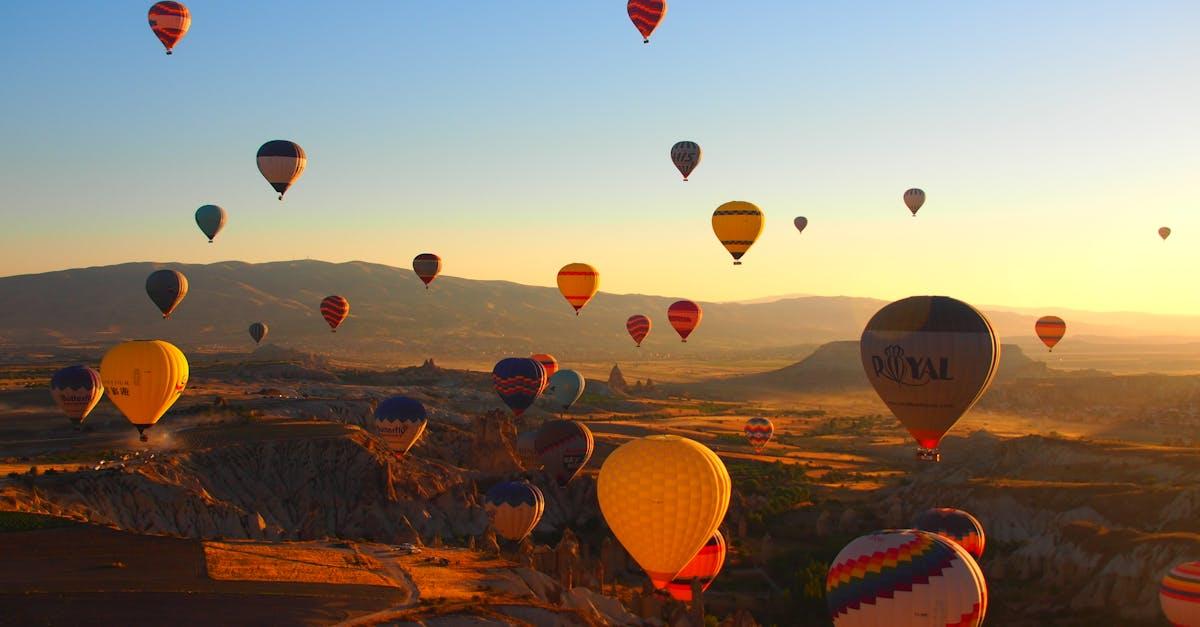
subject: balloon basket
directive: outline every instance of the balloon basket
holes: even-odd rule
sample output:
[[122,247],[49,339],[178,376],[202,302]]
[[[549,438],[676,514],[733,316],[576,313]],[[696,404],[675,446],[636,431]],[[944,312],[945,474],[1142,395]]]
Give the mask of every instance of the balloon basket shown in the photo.
[[941,462],[940,449],[936,448],[930,448],[918,447],[916,453],[916,457],[918,460],[932,462]]

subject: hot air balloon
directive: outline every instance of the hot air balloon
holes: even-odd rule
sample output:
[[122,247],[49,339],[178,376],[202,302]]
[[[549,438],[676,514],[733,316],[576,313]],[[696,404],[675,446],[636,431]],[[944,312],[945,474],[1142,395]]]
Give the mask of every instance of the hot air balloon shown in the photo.
[[1167,239],[1171,233],[1171,228],[1163,226],[1158,229],[1158,233],[1163,240]]
[[630,0],[627,4],[627,12],[631,20],[644,39],[644,43],[648,44],[651,35],[660,23],[667,11],[667,4],[665,0]]
[[546,470],[552,474],[559,485],[566,486],[588,462],[594,449],[594,438],[589,428],[583,423],[571,420],[554,420],[543,423],[535,440],[535,451]]
[[227,219],[227,212],[222,208],[216,205],[209,204],[199,207],[195,213],[195,220],[198,226],[211,243],[218,233],[222,230],[226,223]]
[[932,508],[921,513],[914,521],[912,526],[916,529],[937,534],[954,542],[977,560],[981,558],[985,545],[985,536],[983,528],[979,520],[969,513],[959,509],[951,508]]
[[523,481],[498,483],[488,490],[484,498],[485,508],[491,519],[492,526],[499,535],[512,541],[520,541],[530,534],[541,519],[545,506],[543,494],[537,487]]
[[519,416],[534,403],[546,383],[545,372],[542,366],[535,359],[510,357],[497,362],[493,370],[493,384],[495,390],[502,400],[513,412],[515,416]]
[[763,213],[758,207],[751,203],[743,201],[732,201],[723,204],[716,209],[711,217],[713,230],[718,239],[734,259],[734,265],[741,265],[741,259],[762,232],[764,221]]
[[670,156],[673,163],[682,175],[685,183],[690,175],[699,164],[702,157],[702,151],[700,147],[697,143],[690,141],[681,141],[674,144],[670,152]]
[[727,551],[727,546],[724,538],[718,530],[683,569],[673,577],[667,586],[667,591],[676,601],[689,602],[693,601],[692,586],[692,581],[698,578],[702,592],[707,590],[724,565]]
[[539,362],[542,366],[546,374],[547,382],[559,369],[559,364],[554,356],[547,354],[532,354],[531,358]]
[[78,425],[85,419],[103,396],[104,389],[100,374],[92,368],[76,364],[59,370],[52,377],[50,383],[50,391],[56,403],[73,424]]
[[437,277],[441,270],[441,259],[438,255],[430,253],[423,253],[416,256],[413,261],[413,268],[414,272],[425,285],[427,290],[430,283]]
[[879,396],[919,443],[918,458],[939,461],[938,444],[943,436],[977,401],[989,387],[999,362],[1000,345],[989,321],[978,311],[966,303],[945,296],[915,296],[888,304],[877,312],[867,324],[860,341],[862,363],[868,378]]
[[122,343],[110,349],[102,359],[100,370],[103,385],[108,397],[138,430],[142,442],[148,441],[144,431],[153,426],[176,401],[186,386],[189,374],[188,362],[182,352],[172,344],[159,340],[139,340]]
[[167,269],[161,269],[150,274],[146,281],[145,288],[147,293],[152,301],[162,313],[164,319],[167,319],[187,294],[188,288],[188,282],[185,276],[178,271]]
[[248,331],[253,340],[258,344],[267,336],[269,330],[267,325],[262,322],[255,322],[250,325]]
[[1193,561],[1179,564],[1167,573],[1160,582],[1159,598],[1163,613],[1172,625],[1191,627],[1200,626],[1200,562]]
[[806,217],[803,216],[799,216],[794,219],[794,225],[797,230],[802,233],[808,225],[808,221]]
[[744,434],[745,436],[756,453],[760,453],[772,437],[774,429],[773,424],[769,419],[762,417],[753,417],[748,419],[744,427]]
[[713,535],[724,518],[730,499],[731,481],[724,464],[713,451],[693,440],[671,435],[655,435],[629,441],[612,452],[603,463],[597,482],[597,496],[602,513],[608,526],[627,551],[645,571],[656,588],[662,589],[687,565]]
[[1065,335],[1066,325],[1064,320],[1056,316],[1045,316],[1038,319],[1035,324],[1035,331],[1038,337],[1051,351],[1062,338]]
[[627,320],[626,325],[627,331],[636,344],[639,349],[642,342],[650,332],[652,326],[651,321],[648,317],[640,314],[630,316]]
[[537,434],[536,430],[521,432],[517,438],[515,447],[524,467],[528,469],[534,469],[541,468],[541,463],[536,453],[535,445]]
[[593,266],[583,263],[570,263],[559,270],[557,277],[557,283],[561,293],[575,310],[577,316],[582,308],[589,302],[599,289],[599,273]]
[[564,414],[568,412],[573,404],[581,397],[586,385],[584,377],[576,371],[567,369],[556,372],[549,380],[543,395],[554,410]]
[[260,171],[263,176],[279,194],[279,200],[283,200],[284,194],[300,177],[306,168],[307,160],[305,152],[298,144],[285,140],[272,140],[263,144],[259,149],[257,155],[257,164]]
[[672,304],[668,309],[668,318],[670,323],[680,336],[682,341],[686,342],[692,331],[700,324],[702,317],[701,307],[695,302],[688,300],[681,300]]
[[885,530],[862,536],[850,542],[836,557],[827,575],[826,600],[835,627],[941,627],[951,625],[958,627],[977,627],[982,625],[987,607],[986,581],[978,565],[961,547],[935,534],[917,530]]
[[397,458],[402,457],[415,443],[423,433],[427,425],[427,413],[422,403],[414,399],[401,396],[396,396],[384,400],[377,405],[374,415],[380,435],[392,450]]
[[348,300],[342,296],[336,295],[330,295],[323,299],[320,305],[320,310],[322,315],[327,323],[331,327],[331,332],[335,332],[339,326],[347,317],[349,313],[350,307]]
[[925,201],[926,195],[923,190],[916,188],[911,188],[905,192],[903,198],[906,205],[911,212],[914,218],[918,211],[923,205]]
[[154,34],[165,47],[167,55],[172,55],[174,47],[186,34],[190,26],[190,13],[186,6],[179,2],[169,1],[160,1],[151,6],[148,15],[149,24]]

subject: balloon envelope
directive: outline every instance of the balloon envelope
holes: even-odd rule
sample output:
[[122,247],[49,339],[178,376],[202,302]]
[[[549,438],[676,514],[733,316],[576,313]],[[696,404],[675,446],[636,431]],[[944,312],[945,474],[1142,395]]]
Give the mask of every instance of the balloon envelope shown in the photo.
[[575,310],[577,315],[582,308],[591,300],[598,290],[599,286],[599,277],[598,272],[593,266],[583,263],[571,263],[559,270],[557,277],[557,284],[563,296]]
[[627,12],[631,20],[644,39],[644,43],[649,43],[649,38],[661,22],[667,11],[667,5],[666,0],[629,0],[627,4]]
[[581,397],[586,385],[584,377],[574,370],[566,369],[557,372],[549,378],[548,383],[543,395],[555,411],[564,413],[568,412],[573,404]]
[[670,435],[658,435],[632,440],[620,446],[609,455],[602,466],[597,483],[597,495],[602,513],[610,529],[630,554],[646,572],[655,587],[662,589],[688,564],[717,530],[729,506],[731,483],[726,467],[713,451],[693,440]]
[[103,396],[104,389],[100,373],[90,367],[75,365],[58,370],[52,377],[50,383],[50,391],[56,403],[72,423],[78,424],[82,422]]
[[1160,582],[1159,599],[1163,613],[1172,625],[1185,626],[1193,626],[1200,625],[1200,562],[1193,561],[1179,564],[1167,573]]
[[806,217],[800,216],[794,219],[794,225],[798,232],[803,232],[808,225],[808,221]]
[[741,259],[762,232],[764,221],[763,213],[756,205],[743,201],[733,201],[722,204],[712,214],[712,228],[719,241],[733,257],[735,265],[740,265]]
[[1059,317],[1055,316],[1045,316],[1038,319],[1035,324],[1035,332],[1039,338],[1048,348],[1052,350],[1065,334],[1066,326],[1065,321]]
[[189,374],[188,362],[182,352],[172,344],[159,340],[140,340],[122,343],[109,350],[101,362],[100,373],[107,396],[139,431],[142,441],[146,441],[144,430],[154,425],[179,397],[185,388]]
[[535,359],[510,357],[497,362],[493,370],[493,387],[503,402],[513,411],[514,415],[519,416],[532,405],[546,384],[545,370]]
[[703,315],[702,310],[698,304],[689,300],[679,300],[668,307],[668,320],[685,343],[688,337],[699,325]]
[[1163,226],[1158,229],[1158,233],[1163,240],[1166,240],[1171,233],[1171,228]]
[[438,255],[430,253],[423,253],[416,256],[413,261],[413,268],[414,272],[426,286],[427,290],[429,284],[437,277],[441,270],[442,264],[441,259]]
[[338,295],[330,295],[323,299],[320,305],[320,311],[323,317],[331,329],[331,332],[335,332],[340,325],[348,316],[350,306],[347,299]]
[[549,354],[534,354],[530,357],[540,363],[545,371],[547,383],[559,369],[559,364],[555,357]]
[[175,270],[161,269],[150,274],[146,281],[145,288],[149,297],[162,313],[164,319],[168,318],[187,294],[188,288],[188,281],[183,274]]
[[744,434],[752,447],[756,453],[761,452],[765,447],[773,435],[774,428],[772,423],[769,419],[762,417],[753,417],[748,419],[744,427]]
[[384,400],[377,405],[374,415],[380,435],[397,457],[403,456],[415,443],[423,433],[427,425],[427,413],[422,403],[414,399],[401,396],[396,396]]
[[727,547],[725,539],[718,530],[705,544],[692,560],[671,580],[667,587],[667,592],[676,600],[683,602],[689,602],[693,601],[692,586],[692,579],[698,579],[701,587],[701,591],[706,591],[722,568],[726,559]]
[[916,529],[937,534],[954,542],[977,560],[982,556],[985,545],[985,535],[982,525],[977,518],[963,510],[951,508],[932,508],[918,515],[914,521],[912,526]]
[[267,325],[262,322],[255,322],[249,326],[248,331],[252,339],[258,344],[267,336],[269,330]]
[[571,420],[551,420],[542,425],[535,440],[535,451],[546,470],[552,474],[559,485],[567,485],[588,462],[594,449],[594,438],[590,430],[585,424]]
[[977,310],[962,301],[942,296],[915,296],[888,304],[876,313],[867,324],[860,341],[861,360],[868,379],[883,401],[919,443],[918,457],[935,461],[941,457],[937,447],[942,437],[977,401],[989,387],[999,362],[1000,345],[989,321]]
[[285,140],[272,140],[263,144],[258,151],[256,158],[259,171],[268,182],[279,194],[279,199],[282,200],[285,193],[298,179],[305,170],[307,163],[306,153],[298,144]]
[[513,541],[520,541],[532,532],[540,520],[544,511],[544,497],[539,488],[523,481],[502,482],[489,489],[484,498],[484,504],[496,532],[503,537]]
[[168,55],[172,54],[174,46],[185,36],[190,26],[190,13],[186,6],[179,2],[171,1],[160,1],[151,6],[148,13],[148,20],[152,31],[164,46]]
[[222,230],[226,223],[227,219],[227,212],[221,207],[214,205],[204,205],[197,209],[195,213],[195,220],[198,226],[211,243],[218,233]]
[[914,217],[925,202],[926,196],[923,190],[917,188],[913,188],[905,191],[903,198],[906,205]]
[[699,164],[702,157],[702,152],[700,147],[697,143],[690,141],[680,141],[673,146],[670,152],[670,156],[673,163],[682,175],[684,181],[687,181],[689,176]]
[[627,318],[626,329],[638,348],[651,330],[652,324],[649,318],[641,314],[637,314]]
[[987,605],[986,581],[976,562],[961,547],[935,534],[917,530],[886,530],[872,533],[853,540],[837,555],[827,575],[826,598],[830,615],[836,627],[927,627],[953,625],[963,627],[977,627],[983,623]]

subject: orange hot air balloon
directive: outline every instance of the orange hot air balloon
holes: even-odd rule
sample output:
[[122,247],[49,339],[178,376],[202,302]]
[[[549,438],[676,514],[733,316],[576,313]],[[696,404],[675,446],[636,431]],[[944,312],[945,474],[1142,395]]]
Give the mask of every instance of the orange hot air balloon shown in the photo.
[[1065,334],[1066,329],[1066,325],[1064,320],[1056,316],[1045,316],[1038,319],[1035,324],[1035,331],[1037,335],[1052,353],[1052,350]]
[[543,392],[549,380],[559,369],[559,364],[554,356],[547,354],[532,354],[531,358],[541,364],[546,373],[545,382],[543,385]]
[[1163,240],[1166,240],[1170,235],[1172,231],[1169,227],[1164,227],[1158,228],[1158,233]]
[[648,44],[650,36],[661,22],[667,11],[667,5],[666,0],[629,0],[627,4],[627,13],[637,29],[644,38],[644,43]]
[[713,213],[711,222],[714,233],[722,245],[732,256],[734,265],[741,265],[741,259],[761,234],[764,224],[764,214],[755,204],[743,201],[731,201],[720,205]]
[[341,323],[345,320],[349,313],[350,307],[348,300],[341,296],[335,295],[331,295],[322,300],[320,307],[321,313],[325,320],[331,328],[331,332],[335,332]]
[[557,283],[561,293],[575,310],[576,314],[590,301],[599,289],[599,275],[597,270],[591,265],[584,263],[570,263],[559,270],[557,277]]
[[727,511],[731,493],[731,480],[723,462],[712,450],[693,440],[672,435],[655,435],[628,441],[609,454],[602,466],[596,484],[596,494],[604,520],[617,539],[644,570],[656,588],[662,589],[692,560],[717,530]]
[[683,343],[687,342],[687,338],[699,325],[703,316],[701,307],[695,302],[688,300],[679,300],[668,307],[668,318],[670,323],[680,336]]
[[628,317],[626,325],[627,331],[639,348],[642,342],[649,333],[652,326],[651,320],[647,317],[639,314]]
[[179,2],[171,1],[161,1],[154,4],[150,9],[148,15],[149,24],[153,32],[165,47],[167,56],[173,54],[173,48],[186,34],[190,26],[190,13],[186,6]]
[[919,443],[918,458],[935,461],[940,460],[939,443],[943,436],[978,400],[989,387],[996,371],[1000,356],[1000,345],[989,321],[977,310],[964,302],[944,296],[914,296],[886,305],[871,318],[863,332],[860,343],[861,360],[868,379],[883,401]]
[[717,531],[697,554],[667,585],[667,592],[676,600],[683,602],[689,602],[693,601],[692,586],[692,579],[699,579],[701,591],[706,591],[722,568],[726,559],[727,545],[721,533]]

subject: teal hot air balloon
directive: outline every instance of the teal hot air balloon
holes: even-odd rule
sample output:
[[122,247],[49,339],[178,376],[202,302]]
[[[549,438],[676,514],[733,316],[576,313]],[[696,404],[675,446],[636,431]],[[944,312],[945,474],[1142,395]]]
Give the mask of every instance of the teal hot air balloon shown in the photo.
[[195,214],[195,220],[200,229],[208,239],[211,244],[217,234],[222,230],[226,223],[227,219],[227,212],[220,206],[210,204],[199,207]]
[[585,388],[585,378],[575,370],[558,370],[550,379],[546,389],[543,393],[543,396],[554,410],[563,414],[567,413],[572,405],[580,398]]

